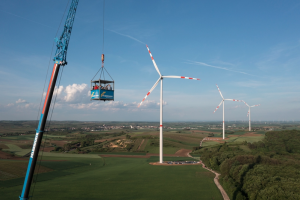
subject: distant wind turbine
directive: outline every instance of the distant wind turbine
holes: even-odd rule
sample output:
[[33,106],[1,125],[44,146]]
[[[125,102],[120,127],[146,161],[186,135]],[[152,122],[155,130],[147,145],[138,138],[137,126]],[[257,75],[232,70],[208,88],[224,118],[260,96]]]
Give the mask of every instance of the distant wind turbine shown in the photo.
[[153,63],[155,68],[159,75],[159,78],[147,94],[142,101],[138,106],[139,107],[155,88],[159,82],[160,80],[161,82],[160,99],[160,161],[158,162],[163,163],[163,127],[162,123],[163,117],[163,106],[162,108],[163,102],[163,78],[177,78],[186,79],[197,80],[201,80],[197,78],[184,77],[182,76],[162,76],[151,53],[148,46],[146,45],[147,48]]
[[236,101],[241,102],[241,100],[231,99],[224,99],[224,98],[217,84],[216,85],[220,94],[222,98],[222,101],[221,102],[214,111],[214,114],[221,105],[222,103],[223,105],[223,141],[225,138],[225,124],[224,109],[224,104],[225,100],[232,101]]
[[250,117],[251,112],[250,114],[250,108],[253,107],[259,106],[261,104],[250,106],[244,101],[243,101],[246,105],[247,107],[248,105],[249,109],[247,115],[248,117],[249,115],[249,131],[251,131],[251,117],[250,119],[251,115]]

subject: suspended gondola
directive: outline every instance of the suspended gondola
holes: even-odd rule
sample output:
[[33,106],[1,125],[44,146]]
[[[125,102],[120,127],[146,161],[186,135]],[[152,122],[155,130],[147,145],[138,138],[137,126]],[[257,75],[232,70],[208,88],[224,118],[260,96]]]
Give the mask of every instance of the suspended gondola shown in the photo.
[[[110,75],[107,71],[104,66],[104,54],[102,54],[102,65],[100,69],[91,81],[91,88],[90,92],[91,96],[91,100],[110,101],[114,101],[114,87],[115,89],[114,81]],[[108,74],[111,79],[109,80],[105,79],[105,72]],[[93,80],[99,72],[100,72],[100,76],[99,79]]]

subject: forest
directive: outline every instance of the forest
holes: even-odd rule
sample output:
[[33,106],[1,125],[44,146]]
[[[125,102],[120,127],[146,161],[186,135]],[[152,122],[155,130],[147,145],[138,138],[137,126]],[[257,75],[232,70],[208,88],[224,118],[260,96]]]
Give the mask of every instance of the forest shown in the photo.
[[241,144],[232,144],[224,143],[216,147],[210,148],[204,148],[199,151],[202,160],[206,166],[221,173],[220,181],[229,196],[233,200],[253,200],[255,199],[260,200],[273,199],[271,200],[294,199],[300,199],[300,131],[296,130],[287,130],[283,131],[271,131],[266,133],[263,141],[251,143],[244,142]]

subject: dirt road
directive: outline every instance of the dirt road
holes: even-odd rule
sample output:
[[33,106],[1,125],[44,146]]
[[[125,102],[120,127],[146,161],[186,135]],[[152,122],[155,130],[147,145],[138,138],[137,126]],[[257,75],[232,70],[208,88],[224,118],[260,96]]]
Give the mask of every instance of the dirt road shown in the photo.
[[222,195],[224,200],[230,200],[230,199],[225,191],[219,182],[219,178],[220,174],[206,167],[204,163],[202,161],[201,164],[202,162],[202,166],[205,170],[206,169],[210,171],[216,175],[214,179],[214,181],[216,185],[220,191]]
[[[225,191],[219,182],[219,178],[220,174],[216,172],[211,169],[207,168],[204,163],[200,160],[203,168],[210,171],[216,175],[214,179],[214,181],[216,185],[220,191],[222,195],[224,200],[230,200],[230,199]],[[202,146],[202,142],[203,142],[205,138],[202,138],[204,139],[200,142],[200,146]],[[191,157],[190,154],[189,156]]]

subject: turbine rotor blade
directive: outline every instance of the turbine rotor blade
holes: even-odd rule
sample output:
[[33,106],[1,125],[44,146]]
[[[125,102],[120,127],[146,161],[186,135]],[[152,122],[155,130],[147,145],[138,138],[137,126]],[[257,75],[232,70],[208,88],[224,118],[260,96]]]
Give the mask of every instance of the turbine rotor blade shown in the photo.
[[233,101],[242,102],[242,100],[232,99],[225,99],[223,100]]
[[244,102],[246,106],[250,107],[243,99],[242,102]]
[[160,80],[162,79],[160,78],[159,78],[150,90],[147,94],[143,99],[139,105],[138,106],[139,108],[140,106],[144,101],[150,94],[155,88]]
[[195,80],[199,80],[201,79],[188,77],[180,76],[161,76],[164,78],[177,78],[186,79]]
[[221,102],[214,111],[213,113],[217,112],[216,111],[220,106],[223,102],[223,99]]
[[221,96],[224,101],[224,98],[217,84],[216,85]]
[[251,107],[259,106],[261,104],[250,106]]
[[153,63],[155,68],[160,76],[161,78],[161,74],[159,70],[153,57],[147,44],[146,46],[147,48]]

